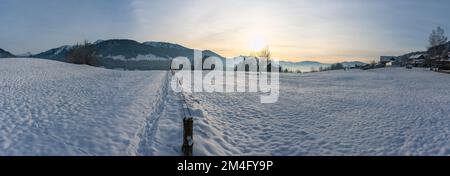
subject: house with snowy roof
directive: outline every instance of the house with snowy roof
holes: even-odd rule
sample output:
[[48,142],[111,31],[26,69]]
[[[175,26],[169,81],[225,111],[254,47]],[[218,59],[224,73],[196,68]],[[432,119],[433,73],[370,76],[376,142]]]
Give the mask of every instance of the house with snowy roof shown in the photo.
[[381,56],[380,59],[380,64],[384,65],[385,66],[401,66],[401,59],[399,57],[393,56]]
[[415,67],[423,67],[425,65],[425,61],[427,56],[427,54],[417,54],[410,56],[408,59],[407,63],[413,65]]

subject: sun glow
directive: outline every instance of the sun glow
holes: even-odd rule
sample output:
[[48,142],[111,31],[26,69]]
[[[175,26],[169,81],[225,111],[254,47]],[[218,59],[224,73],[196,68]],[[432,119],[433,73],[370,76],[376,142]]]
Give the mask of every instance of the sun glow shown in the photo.
[[264,37],[260,35],[256,35],[252,37],[251,37],[249,41],[249,48],[252,52],[259,51],[263,49],[267,46],[267,43]]

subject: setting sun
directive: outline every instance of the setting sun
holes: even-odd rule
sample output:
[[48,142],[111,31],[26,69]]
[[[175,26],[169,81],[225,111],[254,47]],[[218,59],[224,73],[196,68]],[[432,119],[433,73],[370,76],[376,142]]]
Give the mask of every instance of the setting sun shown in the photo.
[[252,51],[259,51],[266,47],[268,45],[264,37],[260,35],[256,35],[256,36],[251,37],[249,41],[249,49]]

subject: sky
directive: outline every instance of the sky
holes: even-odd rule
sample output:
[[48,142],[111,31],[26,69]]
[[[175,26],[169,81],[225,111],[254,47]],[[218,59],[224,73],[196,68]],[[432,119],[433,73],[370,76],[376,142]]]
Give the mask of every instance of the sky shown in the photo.
[[37,53],[63,45],[68,45],[87,40],[93,42],[100,39],[132,39],[140,42],[149,41],[163,41],[181,44],[187,47],[198,49],[209,49],[227,57],[247,55],[261,46],[269,46],[273,56],[281,60],[298,61],[318,61],[326,63],[355,60],[369,62],[377,59],[382,55],[399,55],[414,51],[426,49],[429,34],[433,28],[440,26],[450,33],[450,1],[444,0],[274,0],[110,0],[0,0],[0,48],[19,54],[28,52]]

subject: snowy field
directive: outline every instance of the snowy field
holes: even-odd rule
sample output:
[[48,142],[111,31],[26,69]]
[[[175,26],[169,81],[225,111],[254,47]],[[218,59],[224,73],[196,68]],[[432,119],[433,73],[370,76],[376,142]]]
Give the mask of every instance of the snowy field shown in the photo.
[[354,70],[348,72],[344,71],[338,71],[299,75],[300,74],[282,74],[280,78],[280,98],[277,104],[260,104],[260,94],[254,93],[197,93],[190,96],[197,111],[202,111],[196,121],[196,143],[195,154],[200,155],[450,155],[450,75],[426,71],[422,69],[410,70],[402,68],[390,68],[366,71]]
[[[204,93],[186,94],[188,104],[195,116],[194,127],[194,155],[450,155],[450,75],[432,72],[421,69],[407,70],[403,68],[391,68],[365,71],[356,70],[327,72],[307,74],[280,74],[280,98],[276,104],[260,104],[260,93]],[[181,95],[172,91],[169,83],[172,76],[169,72],[159,71],[119,71],[38,59],[0,59],[0,155],[181,155],[180,147],[182,140],[182,120],[183,116]]]
[[[173,118],[160,118],[167,117],[179,118],[181,112],[176,102],[164,98],[173,96],[167,86],[168,72],[160,72],[118,71],[38,59],[0,59],[0,155],[177,155],[180,141],[173,141],[173,138],[181,138],[179,124],[172,122]],[[160,130],[160,126],[166,127],[163,134]]]

